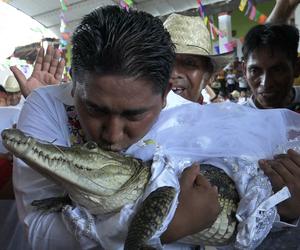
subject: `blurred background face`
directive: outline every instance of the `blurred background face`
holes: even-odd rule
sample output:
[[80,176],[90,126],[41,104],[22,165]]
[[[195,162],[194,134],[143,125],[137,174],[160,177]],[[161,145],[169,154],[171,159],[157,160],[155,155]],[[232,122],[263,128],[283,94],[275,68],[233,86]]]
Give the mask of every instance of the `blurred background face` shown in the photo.
[[285,107],[290,103],[292,96],[292,89],[294,77],[294,67],[292,63],[285,54],[278,50],[263,47],[254,50],[249,56],[243,66],[245,76],[253,94],[254,100],[256,104],[259,108],[276,108]]
[[203,56],[190,55],[186,54],[177,54],[175,64],[172,73],[170,81],[172,88],[173,92],[183,97],[184,98],[194,102],[198,102],[201,97],[201,90],[205,88],[209,80],[211,73],[209,73],[210,65],[210,59]]
[[7,105],[15,106],[15,105],[19,104],[19,103],[21,99],[21,92],[17,92],[11,93],[13,92],[8,92],[7,95]]

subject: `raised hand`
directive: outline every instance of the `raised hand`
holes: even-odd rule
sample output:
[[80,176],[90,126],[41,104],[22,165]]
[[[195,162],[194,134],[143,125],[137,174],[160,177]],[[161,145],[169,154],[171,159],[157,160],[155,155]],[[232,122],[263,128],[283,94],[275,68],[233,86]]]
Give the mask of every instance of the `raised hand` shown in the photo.
[[161,240],[164,243],[169,243],[177,240],[183,237],[203,230],[211,226],[217,218],[221,209],[218,200],[218,192],[216,187],[212,186],[208,180],[200,174],[199,165],[194,164],[193,166],[186,169],[183,173],[180,180],[180,186],[179,203],[173,219],[168,228],[162,235]]
[[23,96],[26,97],[31,93],[31,91],[42,86],[57,84],[61,81],[64,68],[65,64],[65,60],[63,59],[60,60],[61,54],[59,50],[53,48],[50,44],[47,48],[46,54],[44,56],[44,49],[42,48],[39,50],[34,67],[32,75],[27,79],[21,70],[20,70],[15,66],[11,66],[10,68],[16,78],[18,82]]
[[[300,0],[289,0],[285,2],[290,6],[297,6],[300,2]],[[284,1],[282,0],[281,0],[279,1]]]
[[274,7],[267,20],[267,22],[272,23],[287,23],[291,15],[295,10],[297,6],[300,2],[300,0],[276,0],[276,3]]
[[284,221],[291,221],[299,218],[300,214],[300,154],[295,151],[290,149],[287,154],[277,155],[274,160],[263,160],[259,162],[261,168],[264,172],[270,179],[273,189],[275,192],[281,189],[282,187],[287,186],[292,196],[288,199],[277,206],[279,214]]

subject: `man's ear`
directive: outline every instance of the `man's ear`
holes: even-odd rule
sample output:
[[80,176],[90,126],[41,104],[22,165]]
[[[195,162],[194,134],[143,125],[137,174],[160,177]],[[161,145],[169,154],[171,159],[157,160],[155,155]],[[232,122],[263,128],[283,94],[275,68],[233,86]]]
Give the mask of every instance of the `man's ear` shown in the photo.
[[296,60],[295,66],[294,75],[295,78],[299,77],[300,73],[300,56],[298,56]]

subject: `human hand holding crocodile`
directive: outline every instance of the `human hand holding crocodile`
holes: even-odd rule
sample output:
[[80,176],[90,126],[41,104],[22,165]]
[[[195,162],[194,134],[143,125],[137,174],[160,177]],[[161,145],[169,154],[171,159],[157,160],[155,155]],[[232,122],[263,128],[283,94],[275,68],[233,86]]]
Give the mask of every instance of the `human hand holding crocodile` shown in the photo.
[[162,243],[170,243],[188,235],[196,233],[210,227],[217,218],[221,210],[218,198],[218,192],[217,187],[211,185],[209,181],[205,177],[200,174],[200,169],[198,164],[193,164],[192,166],[184,170],[180,179],[180,186],[179,203],[173,219],[169,225],[168,229],[163,234],[161,237]]
[[269,178],[271,182],[274,192],[279,191],[282,187],[287,186],[291,194],[291,197],[277,206],[279,214],[284,221],[291,221],[299,218],[300,214],[300,154],[295,151],[290,149],[286,154],[282,154],[278,155],[272,160],[266,160],[260,161],[260,167]]

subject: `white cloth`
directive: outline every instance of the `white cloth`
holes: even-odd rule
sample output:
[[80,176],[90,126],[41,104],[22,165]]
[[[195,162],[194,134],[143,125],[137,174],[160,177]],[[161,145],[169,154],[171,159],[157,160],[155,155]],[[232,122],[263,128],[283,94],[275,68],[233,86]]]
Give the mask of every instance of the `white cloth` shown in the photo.
[[[6,107],[0,107],[0,132],[1,134],[2,130],[13,127],[13,125],[17,123],[20,111],[20,109],[13,106],[8,106]],[[7,151],[3,145],[2,142],[2,137],[0,137],[0,153],[6,153]]]
[[[257,111],[232,103],[206,105],[202,106],[181,99],[175,102],[179,105],[169,105],[167,109],[163,110],[154,126],[142,140],[128,149],[128,153],[143,159],[157,159],[156,164],[152,165],[153,179],[145,193],[147,194],[158,186],[169,184],[176,187],[179,192],[178,176],[184,168],[197,161],[212,163],[223,169],[237,182],[239,191],[241,195],[247,194],[247,181],[261,191],[261,196],[256,192],[251,193],[255,198],[251,204],[250,210],[245,213],[245,208],[241,209],[243,219],[252,218],[250,213],[256,218],[255,210],[261,202],[266,201],[271,195],[271,186],[267,179],[260,175],[256,170],[257,159],[271,157],[277,145],[285,144],[287,140],[287,131],[289,127],[300,128],[300,120],[288,111],[281,110]],[[16,160],[13,172],[16,198],[19,214],[27,229],[29,241],[34,249],[79,249],[83,247],[79,244],[86,240],[79,233],[80,243],[67,230],[60,214],[47,214],[35,211],[30,207],[31,200],[63,195],[64,191],[59,186],[43,177],[19,160]],[[66,112],[63,104],[72,105],[73,101],[70,94],[71,88],[70,83],[61,85],[45,87],[34,91],[25,103],[19,119],[18,128],[27,134],[44,141],[55,141],[56,145],[70,146]],[[127,229],[126,218],[132,217],[132,206],[125,206],[120,213],[105,220],[95,219],[95,225],[100,241],[105,249],[119,249]],[[169,215],[157,236],[166,228],[172,217],[177,204],[175,199]],[[260,219],[264,222],[268,222],[268,227],[273,224],[275,209],[271,207],[270,215]],[[251,166],[250,170],[241,167],[239,172],[234,171],[233,165],[238,160],[241,166]],[[179,246],[171,245],[168,249],[187,249],[189,246]],[[155,140],[156,145],[147,145],[143,142],[148,139]],[[250,178],[255,173],[258,177],[255,182],[251,182]],[[262,237],[268,232],[269,228],[263,227]],[[158,240],[154,237],[152,242],[159,245]],[[246,239],[248,245],[251,237]],[[277,123],[269,123],[275,119]],[[251,224],[255,228],[255,221]],[[90,243],[86,245],[94,246]]]

